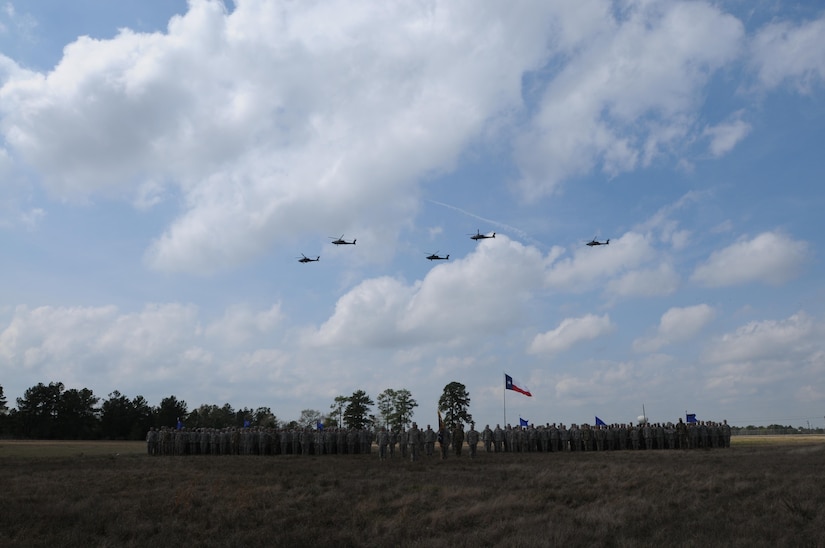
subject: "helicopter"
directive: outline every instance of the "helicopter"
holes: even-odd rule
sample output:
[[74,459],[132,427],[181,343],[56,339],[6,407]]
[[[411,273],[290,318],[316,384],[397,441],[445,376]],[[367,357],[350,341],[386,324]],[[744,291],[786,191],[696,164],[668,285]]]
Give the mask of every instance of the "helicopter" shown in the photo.
[[491,238],[495,238],[496,233],[494,232],[489,236],[485,234],[481,234],[479,229],[475,235],[469,234],[468,234],[472,240],[477,240],[475,241]]
[[321,256],[317,256],[316,259],[312,259],[308,257],[303,254],[302,253],[300,258],[295,257],[297,258],[300,263],[304,263],[315,262],[319,261],[320,257]]
[[437,254],[439,252],[436,252],[426,257],[429,261],[436,260],[448,260],[449,258],[449,254],[448,254],[444,257],[442,257]]
[[592,247],[594,246],[609,245],[609,243],[610,239],[608,239],[604,242],[599,242],[594,236],[594,239],[586,243],[586,245]]
[[353,239],[353,241],[349,242],[343,239],[343,233],[340,237],[336,239],[335,237],[329,237],[334,241],[330,242],[336,245],[355,245],[356,243],[356,239]]

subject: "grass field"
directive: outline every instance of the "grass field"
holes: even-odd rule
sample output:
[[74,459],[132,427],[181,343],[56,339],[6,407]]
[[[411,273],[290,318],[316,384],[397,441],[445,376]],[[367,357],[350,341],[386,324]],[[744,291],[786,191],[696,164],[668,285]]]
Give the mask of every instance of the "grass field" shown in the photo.
[[825,436],[734,438],[731,449],[547,454],[480,454],[478,458],[425,459],[416,463],[396,459],[380,463],[376,455],[300,457],[285,456],[147,457],[143,442],[0,442],[0,546],[237,546],[825,546]]

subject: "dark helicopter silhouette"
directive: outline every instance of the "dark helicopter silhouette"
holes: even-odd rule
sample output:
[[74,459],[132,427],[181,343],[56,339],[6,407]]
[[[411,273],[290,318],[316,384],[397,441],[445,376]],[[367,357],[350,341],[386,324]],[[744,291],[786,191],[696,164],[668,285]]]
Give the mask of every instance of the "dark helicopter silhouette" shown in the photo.
[[468,234],[471,238],[472,239],[477,241],[480,240],[491,238],[495,238],[496,233],[494,232],[493,231],[492,235],[481,234],[479,229],[475,235],[469,234]]
[[586,243],[586,245],[591,247],[594,246],[609,245],[609,243],[610,239],[608,239],[604,242],[599,242],[594,236],[594,239],[589,242]]
[[436,252],[426,257],[427,259],[431,261],[436,260],[448,260],[449,258],[449,254],[448,254],[444,257],[442,257],[437,254],[439,252]]
[[317,256],[316,259],[312,259],[308,257],[307,257],[303,254],[302,253],[300,258],[295,257],[297,258],[300,263],[304,263],[315,262],[319,261],[320,257],[321,256]]
[[343,239],[343,233],[340,237],[336,239],[335,237],[331,237],[329,238],[334,240],[330,243],[332,243],[336,245],[355,245],[356,243],[356,239],[352,240],[354,241],[349,242]]

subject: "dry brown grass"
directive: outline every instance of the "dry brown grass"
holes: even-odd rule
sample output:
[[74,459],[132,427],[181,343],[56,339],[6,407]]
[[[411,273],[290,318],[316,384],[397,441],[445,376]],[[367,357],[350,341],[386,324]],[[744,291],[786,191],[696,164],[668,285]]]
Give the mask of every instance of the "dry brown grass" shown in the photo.
[[61,455],[53,445],[0,443],[0,545],[5,546],[276,546],[587,546],[825,546],[825,443],[814,441],[739,443],[738,438],[731,449],[560,454],[497,454],[437,460],[379,462],[377,456],[147,457],[142,443],[56,445],[66,451]]

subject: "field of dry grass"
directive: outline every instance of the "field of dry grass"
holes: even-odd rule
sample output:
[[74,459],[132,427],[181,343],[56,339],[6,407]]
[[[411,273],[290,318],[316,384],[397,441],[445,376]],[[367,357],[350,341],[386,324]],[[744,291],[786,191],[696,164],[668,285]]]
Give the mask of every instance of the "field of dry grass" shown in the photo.
[[0,442],[0,546],[144,546],[148,544],[204,546],[536,546],[540,545],[685,546],[825,546],[825,444],[821,438],[744,440],[736,438],[731,449],[557,454],[481,454],[474,460],[465,457],[410,463],[399,458],[381,463],[376,456],[147,457],[143,443]]

